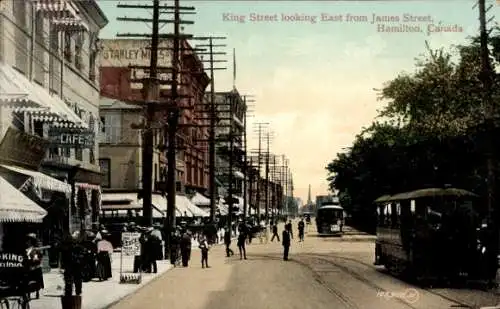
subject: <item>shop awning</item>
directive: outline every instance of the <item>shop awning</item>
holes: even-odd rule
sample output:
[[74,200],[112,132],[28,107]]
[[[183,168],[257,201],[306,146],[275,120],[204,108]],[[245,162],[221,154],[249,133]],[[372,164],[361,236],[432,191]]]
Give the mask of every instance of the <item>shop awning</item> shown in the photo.
[[132,210],[138,210],[142,209],[142,205],[138,203],[137,198],[137,193],[103,193],[101,197],[102,205],[101,210],[105,211]]
[[66,122],[70,123],[74,126],[82,128],[89,128],[61,98],[51,95],[46,89],[39,85],[30,81],[22,74],[6,63],[0,62],[0,101],[6,101],[10,107],[14,103],[21,104],[21,106],[14,106],[15,110],[28,112],[32,114],[34,119],[42,121],[51,121]]
[[210,204],[210,199],[197,192],[191,199],[191,201],[194,205],[199,206],[209,206]]
[[2,177],[0,177],[0,222],[36,222],[40,223],[47,214],[47,211],[38,205],[18,190]]
[[32,181],[34,185],[46,190],[61,192],[66,193],[71,193],[71,185],[51,177],[47,175],[37,171],[28,170],[23,168],[14,166],[6,165],[1,165],[2,167],[12,171],[18,173],[31,177],[31,181]]

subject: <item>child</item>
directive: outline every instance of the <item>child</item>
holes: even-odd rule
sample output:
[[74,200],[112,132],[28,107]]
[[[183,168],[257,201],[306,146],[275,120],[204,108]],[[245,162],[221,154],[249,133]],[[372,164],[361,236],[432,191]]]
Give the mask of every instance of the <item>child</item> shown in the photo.
[[201,258],[202,268],[209,268],[208,263],[208,256],[209,246],[207,240],[205,236],[203,236],[200,241],[199,246],[199,247],[201,250]]

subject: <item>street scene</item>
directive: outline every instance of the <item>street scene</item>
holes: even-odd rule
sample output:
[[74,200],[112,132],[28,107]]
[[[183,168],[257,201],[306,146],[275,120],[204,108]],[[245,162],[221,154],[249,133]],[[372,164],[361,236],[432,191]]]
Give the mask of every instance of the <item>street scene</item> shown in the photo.
[[449,308],[500,309],[499,269],[500,261],[500,174],[499,127],[500,0],[450,1],[199,1],[177,0],[106,1],[88,0],[0,0],[0,309],[78,309],[191,308],[195,309],[264,308],[428,309]]

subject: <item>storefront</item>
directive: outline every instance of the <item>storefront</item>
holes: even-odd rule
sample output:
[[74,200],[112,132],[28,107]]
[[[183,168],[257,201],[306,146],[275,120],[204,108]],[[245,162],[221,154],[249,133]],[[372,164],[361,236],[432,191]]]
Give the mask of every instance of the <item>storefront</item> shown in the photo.
[[[18,238],[28,232],[36,232],[42,245],[52,245],[62,238],[63,233],[68,230],[69,216],[68,218],[69,200],[71,192],[71,186],[67,183],[58,180],[38,171],[39,166],[45,155],[49,145],[48,141],[36,136],[28,134],[10,127],[6,133],[0,144],[0,180],[7,193],[4,196],[2,188],[2,201],[1,205],[5,210],[0,209],[1,233],[14,239]],[[33,221],[42,224],[32,225]],[[16,224],[23,221],[25,224]],[[9,204],[5,204],[8,199]]]
[[[54,156],[52,160],[48,160],[43,163],[41,168],[46,173],[63,180],[69,184],[71,189],[69,230],[72,232],[79,230],[89,230],[97,227],[99,223],[99,217],[101,201],[101,190],[100,185],[101,179],[101,175],[96,165],[92,170],[92,164],[66,158],[66,160],[54,160],[61,157]],[[90,155],[95,148],[95,133],[92,129],[88,129],[65,127],[53,127],[49,132],[50,147],[62,152],[77,149],[80,151],[87,150]],[[90,128],[94,127],[94,121],[92,117],[88,120]]]

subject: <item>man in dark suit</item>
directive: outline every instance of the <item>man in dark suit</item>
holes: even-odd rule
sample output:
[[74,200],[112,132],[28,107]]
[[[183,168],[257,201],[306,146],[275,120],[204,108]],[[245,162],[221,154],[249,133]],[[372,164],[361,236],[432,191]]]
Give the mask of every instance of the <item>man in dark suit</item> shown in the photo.
[[283,259],[286,261],[288,261],[289,248],[290,248],[291,241],[290,232],[286,229],[285,229],[282,234],[282,244],[284,248],[284,255]]

